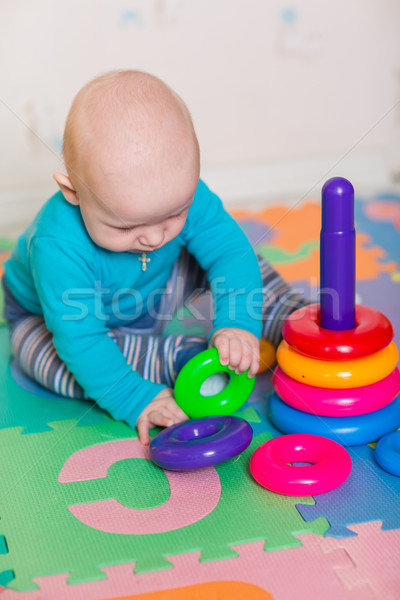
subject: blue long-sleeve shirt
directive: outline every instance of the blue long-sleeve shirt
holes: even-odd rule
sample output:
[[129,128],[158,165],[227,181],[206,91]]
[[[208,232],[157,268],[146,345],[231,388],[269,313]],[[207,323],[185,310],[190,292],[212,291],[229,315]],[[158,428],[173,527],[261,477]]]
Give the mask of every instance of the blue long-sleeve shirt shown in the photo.
[[235,221],[225,210],[219,198],[200,180],[183,229],[178,236],[151,254],[151,262],[146,271],[142,271],[137,253],[110,251],[95,244],[87,233],[79,207],[66,202],[61,192],[56,193],[44,205],[32,223],[20,237],[5,267],[5,281],[16,299],[26,310],[38,315],[43,315],[58,354],[88,395],[116,419],[125,421],[134,429],[138,417],[148,403],[166,386],[145,380],[127,364],[122,352],[107,333],[113,328],[127,324],[127,320],[133,321],[146,313],[147,300],[152,291],[164,288],[183,245],[192,254],[207,273],[214,299],[213,331],[222,327],[234,327],[243,329],[261,337],[261,277],[257,259],[248,240]]

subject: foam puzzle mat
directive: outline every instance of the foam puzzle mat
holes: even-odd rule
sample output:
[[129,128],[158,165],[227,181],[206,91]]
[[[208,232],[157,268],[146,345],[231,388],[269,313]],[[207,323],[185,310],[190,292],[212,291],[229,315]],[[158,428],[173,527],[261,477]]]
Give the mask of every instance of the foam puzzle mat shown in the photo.
[[[382,470],[374,460],[373,444],[348,448],[354,465],[347,482],[333,491],[311,497],[292,497],[275,494],[259,486],[249,473],[249,460],[255,449],[267,440],[282,434],[268,420],[267,403],[272,390],[271,371],[258,376],[251,398],[236,414],[248,420],[255,432],[251,445],[240,456],[219,465],[187,473],[168,472],[156,467],[127,424],[113,420],[93,402],[60,398],[42,389],[22,374],[11,360],[7,328],[3,321],[0,328],[0,596],[3,600],[188,600],[321,600],[400,599],[400,479]],[[400,197],[392,192],[356,200],[357,256],[357,302],[377,308],[390,319],[395,329],[395,343],[400,346],[399,267]],[[317,301],[319,266],[320,201],[312,200],[293,207],[275,205],[258,211],[236,210],[233,214],[257,250],[278,269],[293,286]],[[205,295],[197,299],[197,309],[206,319],[199,322],[186,310],[170,322],[165,334],[183,332],[206,336],[210,330],[210,297]],[[13,244],[8,240],[0,240],[0,272]]]

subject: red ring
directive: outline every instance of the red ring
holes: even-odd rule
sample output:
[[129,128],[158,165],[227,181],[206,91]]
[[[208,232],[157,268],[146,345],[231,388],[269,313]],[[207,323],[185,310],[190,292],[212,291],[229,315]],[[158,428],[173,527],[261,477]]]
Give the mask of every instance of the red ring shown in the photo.
[[361,357],[379,351],[390,343],[394,334],[393,328],[389,320],[380,312],[372,308],[361,305],[356,305],[356,325],[354,329],[339,331],[330,330],[320,327],[320,304],[312,304],[294,311],[284,323],[282,332],[284,338],[289,345],[298,352],[316,358],[326,360],[334,360]]

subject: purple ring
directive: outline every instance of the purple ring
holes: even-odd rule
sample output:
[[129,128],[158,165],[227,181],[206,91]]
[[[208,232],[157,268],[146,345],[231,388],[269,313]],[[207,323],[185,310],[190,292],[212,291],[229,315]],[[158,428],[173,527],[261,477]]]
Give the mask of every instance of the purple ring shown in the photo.
[[180,471],[196,469],[211,466],[225,461],[243,452],[249,445],[252,439],[253,432],[249,423],[243,419],[230,415],[222,415],[191,419],[167,428],[155,436],[152,440],[149,447],[150,457],[153,462],[164,469]]

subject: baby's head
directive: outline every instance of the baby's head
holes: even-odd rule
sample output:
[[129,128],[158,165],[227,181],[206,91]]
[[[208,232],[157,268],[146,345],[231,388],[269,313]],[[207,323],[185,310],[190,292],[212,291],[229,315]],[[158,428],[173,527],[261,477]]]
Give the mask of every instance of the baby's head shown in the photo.
[[189,112],[182,100],[165,84],[154,76],[136,71],[116,71],[98,77],[83,87],[75,98],[68,116],[64,134],[64,158],[68,176],[57,172],[54,176],[68,202],[79,205],[87,231],[95,243],[113,251],[150,251],[158,248],[177,236],[183,228],[199,179],[199,147]]

